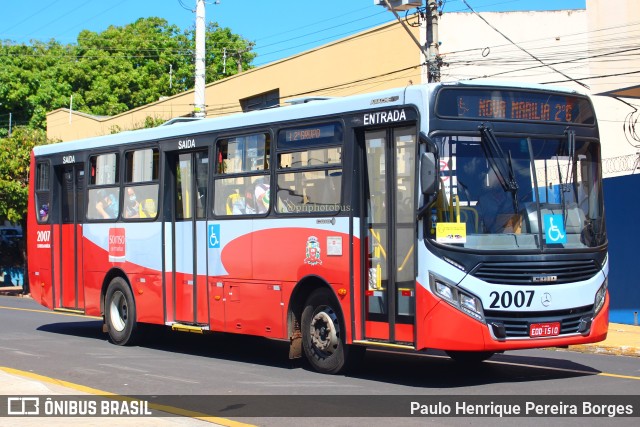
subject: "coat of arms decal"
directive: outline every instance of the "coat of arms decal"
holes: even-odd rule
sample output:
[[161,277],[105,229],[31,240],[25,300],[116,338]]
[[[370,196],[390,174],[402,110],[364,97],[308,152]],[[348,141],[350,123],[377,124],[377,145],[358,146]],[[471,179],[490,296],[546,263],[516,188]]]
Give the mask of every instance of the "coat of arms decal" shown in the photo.
[[321,251],[319,242],[317,237],[313,236],[310,236],[307,241],[306,248],[306,257],[303,262],[310,265],[318,265],[322,264],[321,255]]

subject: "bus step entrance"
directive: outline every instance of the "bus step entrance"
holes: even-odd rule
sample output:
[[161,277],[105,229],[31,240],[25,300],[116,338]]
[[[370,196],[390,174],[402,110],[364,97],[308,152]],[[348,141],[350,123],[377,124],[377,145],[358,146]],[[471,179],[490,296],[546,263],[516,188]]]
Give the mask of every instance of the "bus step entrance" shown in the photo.
[[207,326],[190,325],[186,324],[174,323],[170,325],[173,331],[186,332],[202,334],[209,331],[209,327]]

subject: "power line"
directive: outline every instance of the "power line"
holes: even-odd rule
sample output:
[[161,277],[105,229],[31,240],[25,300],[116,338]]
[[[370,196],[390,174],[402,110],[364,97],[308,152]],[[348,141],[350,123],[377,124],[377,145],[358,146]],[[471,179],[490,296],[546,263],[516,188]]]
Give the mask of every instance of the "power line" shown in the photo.
[[91,3],[91,0],[87,0],[87,1],[83,3],[74,10],[62,15],[61,15],[57,18],[51,21],[47,24],[40,26],[37,30],[30,33],[26,35],[27,37],[34,33],[55,23],[59,21],[65,17],[80,9],[90,3]]
[[74,26],[55,36],[53,37],[55,38],[60,36],[61,35],[66,33],[72,29],[86,24],[86,23],[91,21],[118,7],[122,4],[129,1],[130,0],[122,0],[122,1],[103,11],[87,19],[84,19],[82,23]]
[[16,23],[12,26],[4,30],[8,31],[14,28],[18,27],[22,24],[30,20],[34,17],[45,11],[53,6],[61,0],[53,0],[55,1],[51,2],[47,5],[46,6],[39,9],[34,13],[28,16],[22,20]]
[[512,44],[517,47],[521,50],[526,53],[537,61],[553,70],[558,73],[580,85],[588,89],[590,88],[583,83],[577,80],[573,79],[564,73],[551,66],[547,65],[541,60],[534,55],[529,52],[525,49],[514,42],[507,36],[492,25],[483,17],[478,13],[468,4],[466,0],[462,0],[467,7],[477,16],[483,21],[491,28],[502,36]]

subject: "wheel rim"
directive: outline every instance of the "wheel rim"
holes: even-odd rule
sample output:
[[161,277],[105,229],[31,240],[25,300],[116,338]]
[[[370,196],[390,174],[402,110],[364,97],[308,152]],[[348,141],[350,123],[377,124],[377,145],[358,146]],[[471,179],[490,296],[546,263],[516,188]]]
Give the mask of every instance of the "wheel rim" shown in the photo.
[[327,357],[333,354],[338,348],[340,341],[340,335],[339,322],[336,313],[330,307],[326,307],[315,314],[311,321],[310,328],[310,333],[312,346],[316,353],[323,357]]
[[128,304],[126,299],[124,295],[121,291],[115,291],[111,299],[110,308],[110,322],[113,327],[116,331],[121,332],[125,329],[128,316]]

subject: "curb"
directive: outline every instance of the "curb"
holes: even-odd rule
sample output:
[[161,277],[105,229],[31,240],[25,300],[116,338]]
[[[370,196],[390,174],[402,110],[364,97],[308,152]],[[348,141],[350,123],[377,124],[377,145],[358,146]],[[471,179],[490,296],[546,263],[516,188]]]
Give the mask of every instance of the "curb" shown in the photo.
[[603,344],[600,345],[596,344],[585,344],[581,345],[569,346],[569,348],[564,350],[586,353],[598,354],[617,355],[636,357],[640,357],[640,348],[632,346],[614,346]]

